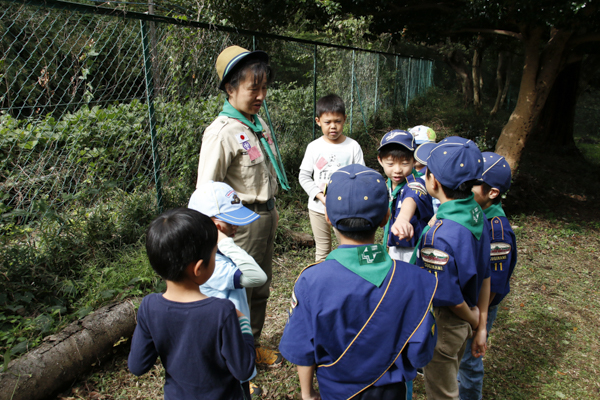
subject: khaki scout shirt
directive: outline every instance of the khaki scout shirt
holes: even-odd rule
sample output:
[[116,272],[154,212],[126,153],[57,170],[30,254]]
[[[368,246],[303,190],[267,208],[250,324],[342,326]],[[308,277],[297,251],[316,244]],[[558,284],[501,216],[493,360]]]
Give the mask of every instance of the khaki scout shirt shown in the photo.
[[[220,115],[205,131],[203,135],[199,161],[197,186],[211,180],[227,183],[236,191],[243,204],[264,203],[276,195],[278,188],[275,170],[268,157],[263,151],[256,134],[248,127],[235,119]],[[252,147],[256,146],[261,155],[252,161],[243,146],[240,134],[242,134]],[[265,122],[259,117],[261,123],[267,135],[272,136]],[[271,149],[274,155],[278,153],[273,143]]]

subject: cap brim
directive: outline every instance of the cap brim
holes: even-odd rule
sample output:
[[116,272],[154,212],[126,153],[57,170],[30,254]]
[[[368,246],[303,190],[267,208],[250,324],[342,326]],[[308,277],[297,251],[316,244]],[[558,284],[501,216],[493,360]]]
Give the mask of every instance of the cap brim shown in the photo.
[[416,161],[417,161],[423,165],[427,165],[427,159],[428,159],[431,152],[437,145],[437,143],[433,142],[427,142],[418,146],[415,152],[414,156]]
[[243,207],[235,211],[224,213],[218,214],[214,216],[218,219],[236,226],[242,226],[247,225],[257,220],[261,216],[247,208]]
[[223,78],[219,84],[219,89],[224,91],[224,86],[228,80],[227,78],[237,69],[239,65],[242,60],[257,59],[261,60],[267,63],[269,62],[269,57],[267,53],[258,49],[257,51],[250,52],[244,56],[235,61],[229,68],[226,74],[224,74]]

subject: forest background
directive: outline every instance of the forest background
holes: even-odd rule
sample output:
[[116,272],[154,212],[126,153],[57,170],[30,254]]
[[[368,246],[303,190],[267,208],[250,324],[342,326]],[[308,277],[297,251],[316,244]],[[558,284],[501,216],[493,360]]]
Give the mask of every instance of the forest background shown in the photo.
[[[435,88],[409,102],[393,90],[395,79],[381,85],[379,94],[358,84],[373,76],[375,62],[392,65],[395,58],[365,56],[354,72],[351,51],[327,50],[321,54],[319,93],[340,90],[355,109],[353,136],[363,147],[368,165],[377,169],[375,148],[386,130],[424,124],[432,127],[440,138],[455,134],[475,140],[482,150],[496,150],[510,158],[516,175],[505,203],[518,236],[520,259],[512,294],[500,312],[487,365],[486,396],[496,398],[600,398],[600,388],[594,376],[600,364],[590,355],[598,353],[597,323],[591,317],[598,308],[599,221],[598,194],[600,104],[597,53],[598,28],[588,22],[599,16],[595,2],[544,2],[531,9],[528,2],[408,2],[400,7],[391,2],[266,1],[155,4],[153,14],[228,26],[238,31],[219,34],[185,27],[174,32],[158,28],[154,45],[148,24],[148,49],[167,47],[182,57],[164,64],[161,70],[146,69],[154,79],[157,134],[160,140],[163,181],[157,180],[152,150],[144,67],[126,48],[139,46],[139,32],[127,24],[112,41],[108,23],[93,16],[70,15],[61,24],[48,22],[52,11],[19,7],[3,1],[0,79],[8,89],[1,93],[0,142],[2,183],[0,272],[5,283],[0,294],[0,345],[6,371],[10,361],[41,343],[43,337],[109,303],[165,289],[148,266],[143,250],[144,228],[162,207],[182,206],[193,189],[202,129],[214,118],[223,99],[215,94],[214,57],[228,42],[267,49],[276,62],[277,80],[268,96],[273,122],[280,137],[283,160],[292,188],[278,198],[282,228],[309,233],[303,192],[295,179],[305,146],[312,138],[312,48],[239,34],[244,29],[374,50],[431,60]],[[63,398],[161,398],[162,368],[139,380],[127,372],[124,362],[128,341],[122,341],[111,358],[86,379],[58,395]],[[313,249],[301,248],[280,229],[277,240],[277,274],[274,284],[266,341],[275,347],[285,323],[291,285],[302,266],[311,263]],[[290,365],[280,370],[264,372],[259,379],[267,398],[292,398],[297,392],[297,381]],[[68,50],[47,41],[53,29],[66,40]],[[33,42],[23,39],[43,26],[48,34]],[[24,160],[38,160],[27,173],[16,178]],[[148,11],[148,5],[116,5],[131,12]],[[10,54],[16,41],[36,46]],[[188,55],[184,50],[200,40],[203,48]],[[69,62],[77,68],[63,75],[65,60]],[[83,183],[83,190],[67,190],[74,183]],[[422,386],[416,381],[417,396],[423,396]],[[85,32],[104,32],[99,38]],[[118,101],[108,99],[118,91]]]

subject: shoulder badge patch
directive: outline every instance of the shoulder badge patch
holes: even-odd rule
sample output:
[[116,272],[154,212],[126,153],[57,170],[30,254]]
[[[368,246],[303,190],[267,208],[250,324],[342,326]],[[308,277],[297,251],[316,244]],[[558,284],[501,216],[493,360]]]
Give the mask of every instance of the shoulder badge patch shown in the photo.
[[427,195],[428,193],[426,187],[421,183],[417,181],[413,181],[413,182],[408,183],[408,187],[412,190],[417,194],[421,196],[422,195]]
[[443,251],[433,248],[427,247],[421,248],[421,257],[424,262],[426,268],[438,271],[443,271],[445,266],[449,260],[449,255]]
[[491,245],[491,261],[498,261],[506,259],[510,253],[512,249],[510,243],[500,242],[492,242]]
[[298,303],[298,301],[294,291],[292,291],[292,294],[290,303],[289,316],[291,316],[293,312],[293,310],[297,307]]

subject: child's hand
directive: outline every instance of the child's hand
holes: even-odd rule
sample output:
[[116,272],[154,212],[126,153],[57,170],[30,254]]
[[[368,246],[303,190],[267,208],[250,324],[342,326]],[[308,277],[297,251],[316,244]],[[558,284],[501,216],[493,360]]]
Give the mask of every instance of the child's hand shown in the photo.
[[218,232],[217,243],[221,242],[224,238],[225,239],[229,237],[225,234],[219,229],[218,228]]
[[324,205],[325,205],[325,197],[322,192],[320,192],[314,197],[317,199]]
[[487,343],[486,345],[487,337],[487,331],[484,326],[480,329],[478,329],[476,333],[472,342],[471,352],[474,358],[478,358],[485,355],[487,348]]
[[315,389],[311,389],[311,394],[310,392],[309,396],[305,396],[301,395],[302,400],[321,400],[321,397],[319,392],[314,390]]
[[410,222],[399,217],[394,223],[391,228],[392,233],[397,236],[400,240],[405,239],[411,239],[414,234],[414,228]]
[[242,313],[242,312],[236,309],[236,313],[238,318],[246,316]]

